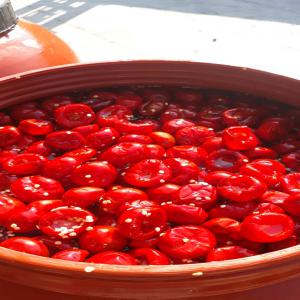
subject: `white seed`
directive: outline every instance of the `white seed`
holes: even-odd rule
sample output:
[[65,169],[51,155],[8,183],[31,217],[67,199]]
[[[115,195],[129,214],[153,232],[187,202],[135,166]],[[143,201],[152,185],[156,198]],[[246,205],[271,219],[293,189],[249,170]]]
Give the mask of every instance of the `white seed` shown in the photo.
[[147,210],[142,210],[141,214],[142,212],[142,215],[147,216],[148,214]]
[[203,274],[203,272],[199,272],[201,271],[192,273],[192,276],[202,276]]
[[124,222],[127,223],[131,223],[133,220],[131,218],[127,218],[127,220],[126,218]]
[[160,174],[164,174],[166,172],[163,170],[159,170],[158,173]]
[[89,118],[92,117],[92,114],[89,113],[85,115]]
[[40,184],[34,184],[34,188],[39,188],[40,186]]
[[181,165],[182,167],[189,166],[189,163],[187,163],[183,162]]
[[88,267],[85,267],[84,271],[88,273],[95,271],[95,267],[91,266],[86,266]]
[[87,174],[83,177],[88,178],[92,178],[92,175],[91,174]]
[[103,199],[102,204],[111,204],[112,203],[111,200],[104,200]]
[[165,183],[165,180],[164,179],[160,179],[160,183]]
[[92,226],[88,226],[86,229],[86,231],[90,231],[94,229],[93,228]]
[[66,131],[66,135],[67,134],[69,135],[73,133],[70,131]]
[[92,216],[86,216],[85,221],[88,222],[93,222],[94,220]]
[[227,205],[224,204],[220,205],[220,208],[225,208],[226,206]]
[[189,242],[191,240],[187,238],[183,238],[182,241],[185,243]]
[[62,245],[62,242],[60,241],[55,241],[54,244],[57,245]]
[[68,233],[69,231],[69,229],[68,228],[63,226],[64,227],[58,228],[58,231],[62,234]]
[[59,233],[58,235],[63,239],[69,238],[63,233]]
[[15,230],[20,230],[20,228],[17,224],[13,223],[10,225],[12,229],[13,228]]
[[160,227],[156,227],[155,230],[156,232],[160,232],[161,230],[161,228]]
[[77,234],[76,232],[73,232],[69,233],[69,237],[70,236],[74,237],[78,235]]

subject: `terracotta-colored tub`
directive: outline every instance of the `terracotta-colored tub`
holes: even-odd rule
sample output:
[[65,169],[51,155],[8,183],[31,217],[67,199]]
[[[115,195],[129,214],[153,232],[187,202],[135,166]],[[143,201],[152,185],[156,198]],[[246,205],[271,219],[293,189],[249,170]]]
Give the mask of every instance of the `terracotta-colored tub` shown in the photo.
[[[124,266],[94,265],[94,272],[84,272],[87,264],[56,260],[29,255],[2,248],[0,248],[0,300],[55,300],[131,299],[196,299],[219,300],[223,299],[260,300],[296,300],[300,299],[300,245],[287,249],[247,258],[230,261],[184,265],[162,266]],[[300,81],[293,79],[250,69],[203,63],[156,61],[136,61],[132,62],[98,63],[84,64],[50,68],[0,79],[0,107],[4,108],[8,105],[55,94],[84,89],[120,85],[143,84],[176,85],[191,86],[244,92],[300,106]]]

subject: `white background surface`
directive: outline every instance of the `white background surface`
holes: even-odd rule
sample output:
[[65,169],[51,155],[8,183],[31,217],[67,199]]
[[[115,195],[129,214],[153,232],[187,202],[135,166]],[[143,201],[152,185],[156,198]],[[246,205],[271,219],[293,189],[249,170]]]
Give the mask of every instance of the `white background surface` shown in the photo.
[[83,61],[96,61],[142,59],[168,59],[201,61],[219,63],[256,68],[300,79],[300,0],[151,0],[145,1],[139,0],[11,0],[18,15],[26,19],[40,24],[52,30],[59,36],[69,43]]

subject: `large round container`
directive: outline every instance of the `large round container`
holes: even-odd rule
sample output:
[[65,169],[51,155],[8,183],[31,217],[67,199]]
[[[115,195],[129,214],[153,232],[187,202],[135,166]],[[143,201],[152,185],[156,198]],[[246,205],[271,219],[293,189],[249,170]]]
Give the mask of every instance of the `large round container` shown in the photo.
[[[298,300],[300,292],[300,245],[283,250],[231,261],[204,263],[188,265],[154,266],[118,266],[77,263],[50,259],[17,252],[8,249],[0,248],[0,287],[1,299],[10,300],[52,300],[133,299],[159,299],[254,300],[260,299],[285,300]],[[56,67],[0,79],[0,106],[5,108],[9,105],[50,95],[82,89],[137,84],[179,85],[245,92],[294,105],[300,107],[300,81],[264,72],[242,68],[211,64],[184,62],[150,61],[137,61],[133,62],[98,63]],[[86,265],[95,267],[93,272],[85,272]]]
[[36,24],[23,20],[17,20],[9,0],[0,0],[0,77],[35,69],[65,64],[76,63],[78,60],[75,54],[68,45],[48,30]]

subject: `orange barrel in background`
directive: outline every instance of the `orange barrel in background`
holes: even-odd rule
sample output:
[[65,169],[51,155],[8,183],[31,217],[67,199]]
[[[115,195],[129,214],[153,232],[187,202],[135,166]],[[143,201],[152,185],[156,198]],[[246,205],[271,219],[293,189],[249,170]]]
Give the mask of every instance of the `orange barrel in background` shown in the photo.
[[38,69],[58,65],[76,63],[78,60],[75,54],[69,46],[48,30],[40,26],[17,18],[9,0],[0,0],[0,77],[22,72],[34,69]]

